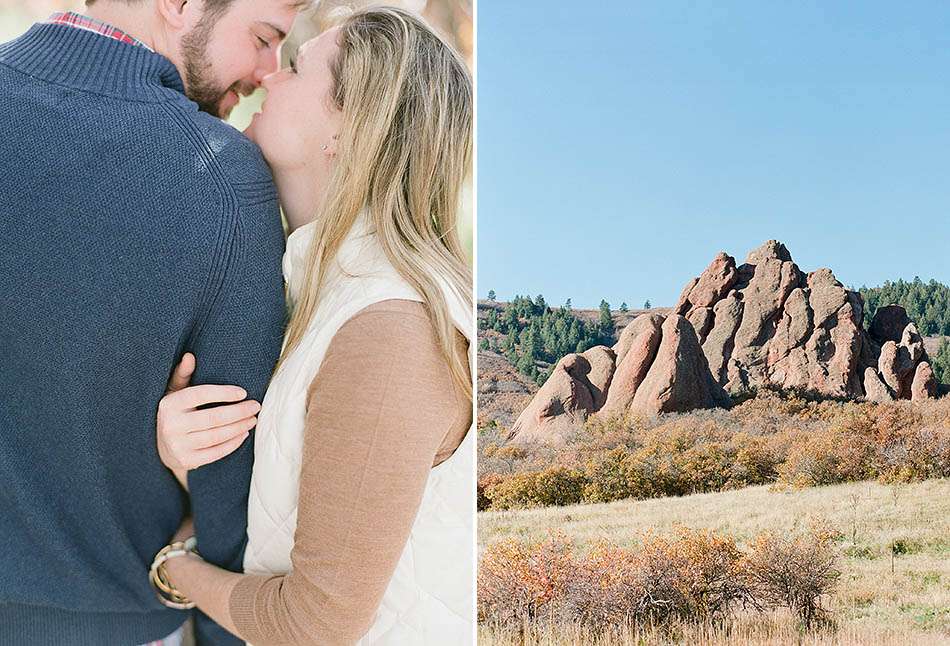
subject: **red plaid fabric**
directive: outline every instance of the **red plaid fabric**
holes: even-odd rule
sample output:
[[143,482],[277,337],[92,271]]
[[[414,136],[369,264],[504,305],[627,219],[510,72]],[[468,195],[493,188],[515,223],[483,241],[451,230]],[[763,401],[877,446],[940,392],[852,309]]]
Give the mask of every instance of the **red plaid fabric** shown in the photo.
[[93,32],[130,45],[143,47],[152,51],[147,45],[123,31],[108,24],[74,12],[56,12],[47,21],[47,23],[65,25]]

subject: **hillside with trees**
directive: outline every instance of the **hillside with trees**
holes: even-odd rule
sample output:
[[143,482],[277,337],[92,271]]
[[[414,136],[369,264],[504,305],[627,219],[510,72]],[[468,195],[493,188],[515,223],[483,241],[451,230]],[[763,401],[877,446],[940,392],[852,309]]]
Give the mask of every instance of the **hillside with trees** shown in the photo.
[[869,326],[878,307],[893,304],[901,305],[906,311],[909,318],[915,322],[920,333],[925,336],[950,336],[950,287],[933,279],[926,283],[916,276],[913,281],[886,281],[883,286],[869,287],[863,286],[858,290],[865,302],[864,315],[865,326]]
[[882,286],[870,287],[863,286],[858,290],[865,302],[864,315],[865,325],[868,325],[879,307],[891,304],[901,305],[906,310],[909,317],[914,320],[921,334],[928,337],[943,337],[936,352],[931,352],[931,363],[936,377],[941,383],[950,384],[950,339],[946,338],[950,335],[950,287],[933,279],[926,283],[916,276],[913,281],[886,281]]
[[520,372],[540,384],[547,378],[550,366],[569,353],[582,352],[596,345],[612,345],[615,341],[615,325],[609,303],[602,299],[599,309],[599,318],[594,322],[583,319],[575,314],[569,298],[564,305],[554,308],[548,306],[542,294],[533,299],[525,296],[516,296],[510,302],[486,309],[487,313],[479,318],[479,332],[491,330],[497,334],[481,335],[479,350],[492,351],[502,355]]

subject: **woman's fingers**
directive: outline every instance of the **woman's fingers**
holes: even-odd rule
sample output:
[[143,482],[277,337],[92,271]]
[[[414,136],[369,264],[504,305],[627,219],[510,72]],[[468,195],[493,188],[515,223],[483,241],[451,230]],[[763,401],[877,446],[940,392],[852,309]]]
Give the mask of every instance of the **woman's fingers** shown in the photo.
[[[187,387],[166,395],[159,403],[157,418],[157,444],[159,456],[165,466],[173,470],[192,469],[225,456],[236,449],[256,423],[256,416],[262,406],[257,401],[245,400],[247,392],[238,386],[211,384]],[[210,404],[221,404],[211,407],[205,407]]]
[[210,404],[225,402],[237,402],[243,400],[247,397],[247,392],[239,386],[208,384],[188,387],[167,395],[160,401],[167,409],[182,412]]
[[244,432],[222,443],[212,447],[198,450],[192,453],[194,462],[193,468],[216,461],[228,455],[240,447],[244,440],[248,437],[249,433]]
[[199,450],[213,447],[241,435],[245,435],[257,424],[257,417],[249,417],[226,425],[206,430],[194,432],[188,435],[188,441],[191,446],[192,450]]
[[194,372],[196,364],[195,356],[191,353],[185,353],[178,365],[174,369],[167,385],[167,392],[170,393],[184,389],[189,385],[191,377]]
[[205,430],[223,426],[254,416],[259,412],[261,407],[259,403],[253,400],[247,400],[239,403],[219,406],[187,413],[186,418],[186,424],[190,432]]

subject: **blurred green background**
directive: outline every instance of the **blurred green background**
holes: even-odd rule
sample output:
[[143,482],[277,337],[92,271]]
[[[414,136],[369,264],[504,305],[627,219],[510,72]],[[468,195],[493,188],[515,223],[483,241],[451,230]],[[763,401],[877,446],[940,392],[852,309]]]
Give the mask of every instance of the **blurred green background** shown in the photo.
[[[399,6],[419,13],[464,56],[471,70],[473,66],[473,0],[391,0],[385,4]],[[44,20],[55,11],[73,10],[82,13],[84,5],[83,0],[0,0],[0,42],[5,42],[23,33],[35,22]],[[380,4],[369,0],[321,0],[313,9],[301,14],[282,50],[284,65],[299,45],[319,33],[336,17],[347,10],[370,4]],[[474,196],[471,176],[466,181],[460,216],[460,234],[471,261],[473,245]],[[263,90],[241,101],[228,121],[238,129],[245,128],[263,100]]]

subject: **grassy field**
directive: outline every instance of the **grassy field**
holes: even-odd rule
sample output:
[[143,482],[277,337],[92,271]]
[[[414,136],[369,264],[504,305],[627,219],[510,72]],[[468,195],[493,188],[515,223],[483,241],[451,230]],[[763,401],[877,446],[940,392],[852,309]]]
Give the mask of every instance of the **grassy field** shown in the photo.
[[[554,528],[568,535],[581,550],[602,538],[627,547],[637,544],[643,531],[668,532],[675,525],[718,530],[734,536],[741,545],[763,531],[791,531],[823,518],[840,532],[841,578],[828,606],[837,624],[836,632],[802,636],[797,633],[793,619],[779,615],[741,617],[729,627],[692,626],[673,636],[657,631],[620,630],[603,638],[602,645],[683,643],[764,645],[769,644],[950,644],[950,480],[932,480],[913,484],[892,485],[864,482],[797,490],[780,490],[762,487],[684,497],[516,511],[492,511],[479,513],[479,545],[484,546],[507,537],[541,541]],[[495,632],[482,626],[479,644],[593,644],[593,637],[577,627],[519,634]]]

